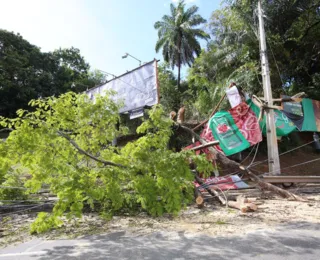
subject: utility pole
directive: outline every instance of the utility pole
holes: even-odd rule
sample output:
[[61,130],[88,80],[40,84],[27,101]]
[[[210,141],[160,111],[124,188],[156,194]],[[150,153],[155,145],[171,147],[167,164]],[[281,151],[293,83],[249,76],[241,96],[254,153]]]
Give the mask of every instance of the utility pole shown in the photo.
[[[258,0],[258,8],[259,30],[260,54],[262,71],[263,87],[264,93],[264,97],[267,106],[272,106],[273,104],[272,92],[271,88],[270,73],[267,54],[267,49],[265,33],[264,26],[263,13],[261,5],[261,0]],[[273,109],[269,109],[265,109],[266,113],[266,122],[267,142],[268,152],[269,172],[273,175],[280,175],[280,165],[278,147],[276,132],[275,121],[274,114],[275,114]]]

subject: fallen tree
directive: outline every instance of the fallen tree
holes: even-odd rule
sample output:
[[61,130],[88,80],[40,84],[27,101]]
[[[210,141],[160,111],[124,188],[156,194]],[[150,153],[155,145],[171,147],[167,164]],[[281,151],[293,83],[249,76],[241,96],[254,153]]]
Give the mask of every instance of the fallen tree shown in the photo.
[[[60,217],[66,214],[68,218],[81,216],[85,205],[89,205],[91,209],[100,212],[103,216],[108,217],[121,210],[136,210],[139,205],[151,215],[156,216],[166,213],[177,214],[182,208],[193,200],[194,189],[193,184],[194,176],[189,167],[189,161],[192,160],[200,172],[208,176],[213,170],[212,163],[203,155],[196,155],[191,151],[174,152],[168,148],[169,139],[172,135],[174,122],[165,116],[160,106],[155,106],[149,111],[149,115],[137,129],[138,139],[130,142],[121,147],[114,146],[112,141],[117,137],[126,135],[128,129],[124,126],[116,127],[119,120],[118,105],[111,100],[109,92],[103,97],[98,95],[93,104],[86,95],[67,93],[57,98],[53,97],[31,101],[32,112],[21,110],[17,112],[18,118],[0,118],[0,126],[13,130],[6,140],[0,142],[0,186],[16,188],[13,193],[10,188],[0,190],[0,199],[7,200],[28,199],[28,194],[40,192],[43,186],[58,197],[51,213],[41,212],[31,227],[31,232],[42,232],[61,225]],[[208,148],[221,163],[245,171],[248,175],[260,188],[274,191],[285,198],[303,199],[293,194],[265,182],[238,163],[231,160],[211,147]],[[208,143],[186,126],[178,125],[205,145]],[[217,191],[212,191],[213,195],[218,197],[223,205],[228,200]]]
[[117,137],[126,135],[128,131],[125,125],[115,126],[119,121],[118,105],[111,100],[111,92],[104,96],[97,96],[94,104],[87,96],[73,93],[66,93],[57,98],[53,97],[31,101],[32,111],[18,110],[16,119],[0,118],[0,127],[13,130],[5,141],[0,141],[0,185],[8,188],[0,190],[0,200],[21,200],[30,199],[28,194],[40,192],[43,186],[58,198],[51,213],[40,213],[37,220],[32,224],[31,232],[41,232],[60,225],[59,218],[65,214],[69,217],[80,217],[85,206],[89,205],[91,209],[100,212],[103,216],[108,217],[121,210],[134,211],[137,207],[145,209],[150,215],[157,216],[167,212],[172,214],[176,214],[193,199],[193,176],[189,168],[188,158],[192,158],[203,171],[209,173],[212,169],[212,164],[206,160],[205,156],[197,156],[189,151],[177,153],[167,148],[172,131],[173,121],[165,116],[161,107],[156,106],[149,111],[149,117],[137,128],[138,139],[128,143],[121,147],[113,146],[112,141]]

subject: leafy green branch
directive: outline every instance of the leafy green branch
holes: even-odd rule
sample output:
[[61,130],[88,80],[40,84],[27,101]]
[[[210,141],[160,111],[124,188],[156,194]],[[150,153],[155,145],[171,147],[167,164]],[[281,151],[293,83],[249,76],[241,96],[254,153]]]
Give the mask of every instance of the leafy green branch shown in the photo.
[[106,161],[102,159],[100,159],[87,152],[79,147],[79,145],[66,134],[61,131],[58,131],[58,134],[68,140],[80,153],[85,155],[93,160],[101,163],[106,166],[114,166],[124,168],[126,168],[126,166],[119,164],[108,161]]

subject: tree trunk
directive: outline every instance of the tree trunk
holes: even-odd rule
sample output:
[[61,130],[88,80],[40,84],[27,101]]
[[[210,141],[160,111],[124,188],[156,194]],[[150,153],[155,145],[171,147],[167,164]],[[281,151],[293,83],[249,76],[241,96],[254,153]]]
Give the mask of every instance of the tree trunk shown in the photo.
[[179,93],[180,91],[180,80],[181,74],[180,76],[181,65],[180,58],[180,54],[179,52],[178,65],[178,76],[177,83]]
[[180,88],[181,72],[181,34],[178,40],[178,58],[177,62],[178,70],[178,77],[177,82],[178,90],[180,93]]
[[269,183],[265,182],[260,178],[254,174],[248,169],[246,169],[246,171],[252,181],[256,182],[261,189],[264,190],[272,191],[273,192],[284,198],[293,199],[295,200],[304,202],[308,200],[306,199],[305,199],[288,191],[287,191]]

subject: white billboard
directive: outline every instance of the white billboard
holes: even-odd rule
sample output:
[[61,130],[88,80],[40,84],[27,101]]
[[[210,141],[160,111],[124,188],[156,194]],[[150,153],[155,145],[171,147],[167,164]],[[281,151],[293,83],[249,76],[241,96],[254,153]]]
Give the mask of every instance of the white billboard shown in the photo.
[[86,92],[90,98],[93,102],[96,94],[104,95],[107,90],[112,90],[116,92],[116,93],[113,97],[114,100],[120,102],[124,102],[124,106],[120,109],[120,113],[127,112],[143,108],[147,106],[149,107],[159,103],[159,93],[157,73],[157,60],[154,60],[139,67],[133,70],[111,80],[100,86],[90,89]]

